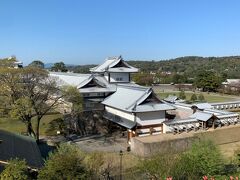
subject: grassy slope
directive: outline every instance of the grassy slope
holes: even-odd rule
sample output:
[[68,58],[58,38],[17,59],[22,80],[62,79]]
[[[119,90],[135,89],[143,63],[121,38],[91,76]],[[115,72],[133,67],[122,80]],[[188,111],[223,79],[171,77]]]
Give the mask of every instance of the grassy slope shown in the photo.
[[[136,168],[141,158],[134,155],[132,153],[124,152],[124,154],[122,158],[122,168],[123,166],[122,172],[124,179],[141,179],[139,176],[139,175]],[[227,163],[231,163],[236,157],[236,152],[240,152],[240,142],[236,142],[234,143],[228,144],[218,145],[218,147],[223,155],[223,157],[226,162]],[[119,153],[103,153],[104,155],[104,159],[105,161],[104,166],[110,165],[111,169],[111,175],[116,176],[114,177],[119,177],[120,171],[119,167],[120,163],[120,158]]]
[[[8,118],[0,118],[0,129],[3,129],[11,132],[18,133],[26,132],[26,128],[24,123],[16,119]],[[61,114],[50,114],[52,115],[48,115],[44,116],[40,123],[40,135],[46,135],[45,132],[48,126],[51,121],[62,116]],[[36,124],[36,120],[33,120],[33,127],[35,130]]]
[[[219,102],[223,102],[230,101],[239,100],[240,97],[228,95],[223,95],[215,93],[207,93],[203,92],[202,94],[204,95],[206,101],[210,103]],[[156,92],[156,94],[161,98],[159,99],[163,99],[169,95],[174,95],[174,94],[178,96],[179,95],[179,91],[170,91],[166,92]],[[185,91],[186,99],[189,100],[190,100],[191,97],[193,93],[194,92],[188,91],[186,93]],[[196,95],[198,95],[201,93],[196,92]]]

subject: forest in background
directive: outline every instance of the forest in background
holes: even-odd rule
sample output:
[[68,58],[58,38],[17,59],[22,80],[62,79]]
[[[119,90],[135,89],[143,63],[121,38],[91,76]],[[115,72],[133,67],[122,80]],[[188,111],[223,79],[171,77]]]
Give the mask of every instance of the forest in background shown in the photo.
[[[143,61],[139,60],[133,60],[127,61],[129,64],[140,69],[141,72],[154,73],[174,74],[175,73],[180,74],[184,74],[188,77],[194,78],[194,75],[198,72],[202,70],[206,70],[213,71],[219,74],[223,75],[227,78],[240,78],[240,56],[215,57],[209,57],[189,56],[181,57],[173,59],[156,61],[156,60]],[[78,73],[89,73],[89,68],[96,66],[97,65],[84,65],[70,66],[67,68],[71,71]]]
[[[240,56],[216,57],[209,57],[189,56],[172,59],[156,61],[154,60],[145,61],[137,60],[133,60],[127,61],[129,64],[140,69],[140,73],[133,74],[133,80],[139,84],[143,85],[160,84],[167,84],[172,83],[176,84],[181,83],[192,83],[199,87],[205,88],[199,81],[199,77],[204,80],[204,84],[208,83],[215,87],[206,88],[206,90],[215,91],[220,85],[223,82],[227,79],[240,79]],[[97,65],[80,65],[78,66],[67,66],[68,70],[77,73],[90,73],[88,69]]]
[[[183,74],[189,78],[194,78],[198,72],[205,70],[207,71],[211,71],[223,76],[224,78],[228,78],[232,79],[236,78],[240,78],[240,56],[211,57],[190,56],[181,57],[172,59],[164,60],[144,60],[146,61],[138,60],[126,60],[129,64],[135,67],[140,69],[140,72],[146,73],[157,74],[164,74],[168,75],[179,74],[183,75]],[[90,73],[88,69],[97,66],[97,64],[75,65],[69,65],[65,63],[67,70],[76,73]],[[54,63],[42,64],[47,69],[51,69]],[[43,63],[45,60],[36,60],[32,62],[39,62]],[[6,61],[10,58],[4,58],[0,60]],[[12,59],[16,60],[16,56],[13,56]],[[64,59],[58,62],[64,62]]]
[[[140,69],[139,73],[132,74],[132,80],[139,84],[148,86],[154,84],[181,84],[190,83],[194,85],[194,87],[201,88],[205,91],[217,91],[221,84],[223,82],[227,79],[240,79],[240,56],[212,57],[187,56],[173,59],[156,61],[154,60],[145,61],[137,60],[133,60],[127,61],[129,64]],[[40,60],[36,60],[29,64],[29,66],[35,66],[48,69],[51,71],[57,71],[66,72],[68,71],[76,73],[90,73],[89,69],[98,65],[93,64],[83,65],[66,65],[63,61],[52,64],[45,64]]]

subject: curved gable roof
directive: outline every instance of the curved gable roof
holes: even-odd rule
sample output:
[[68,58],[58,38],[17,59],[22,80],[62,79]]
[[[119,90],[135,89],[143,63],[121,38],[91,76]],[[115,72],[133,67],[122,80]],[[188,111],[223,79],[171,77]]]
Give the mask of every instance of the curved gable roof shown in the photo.
[[118,85],[117,84],[117,89],[115,93],[106,98],[102,103],[102,104],[119,109],[126,111],[132,112],[135,105],[137,105],[138,102],[145,98],[146,98],[150,88],[143,87],[139,86]]
[[50,72],[49,74],[52,78],[56,78],[56,80],[59,86],[66,85],[76,86],[77,87],[82,83],[88,80],[92,75],[90,74],[86,74],[70,73]]
[[[131,66],[123,60],[121,56],[117,57],[115,57],[107,58],[105,62],[104,63],[99,65],[95,67],[90,69],[91,72],[97,72],[101,73],[106,72],[138,72],[138,69],[133,67],[134,66]],[[120,63],[122,63],[125,65],[123,66],[116,66]]]
[[207,121],[215,115],[212,113],[201,112],[197,112],[193,114],[189,117],[192,118],[196,118],[198,120],[207,122],[205,121]]
[[105,99],[102,103],[102,104],[118,109],[129,112],[144,112],[157,111],[164,110],[175,109],[175,108],[171,106],[164,103],[158,102],[152,102],[142,103],[147,99],[148,99],[153,92],[151,88],[135,85],[136,86],[130,85],[117,85],[117,91]]
[[212,108],[211,104],[207,103],[195,103],[197,104],[193,104],[192,107],[197,107],[197,108],[202,110],[207,109],[211,109]]

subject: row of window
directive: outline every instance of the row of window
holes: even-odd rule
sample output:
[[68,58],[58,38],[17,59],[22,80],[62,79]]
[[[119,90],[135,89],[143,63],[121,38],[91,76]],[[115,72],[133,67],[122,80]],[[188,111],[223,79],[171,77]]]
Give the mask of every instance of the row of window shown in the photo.
[[104,93],[83,93],[83,97],[96,96],[104,96]]
[[118,77],[117,76],[116,81],[123,81],[123,78],[122,77]]

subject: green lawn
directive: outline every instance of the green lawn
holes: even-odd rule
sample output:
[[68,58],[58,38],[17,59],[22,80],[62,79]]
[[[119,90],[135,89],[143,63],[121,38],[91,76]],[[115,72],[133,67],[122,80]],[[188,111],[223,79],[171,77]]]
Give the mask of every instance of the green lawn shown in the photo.
[[[21,133],[26,132],[26,128],[24,123],[16,119],[8,118],[0,118],[0,129],[1,129],[16,133]],[[46,135],[46,133],[45,132],[48,127],[50,122],[57,118],[59,118],[63,116],[60,114],[51,114],[49,115],[45,115],[41,121],[40,124],[40,135]],[[35,131],[36,124],[36,120],[33,120],[33,127]]]
[[[217,102],[224,102],[229,101],[240,100],[240,97],[236,96],[226,95],[225,94],[223,95],[216,93],[208,93],[204,92],[202,93],[204,96],[206,101],[210,103]],[[166,92],[156,92],[156,93],[160,99],[163,99],[169,95],[177,95],[177,96],[179,95],[179,91],[170,91]],[[193,92],[189,91],[187,91],[185,92],[186,98],[186,100],[190,100],[191,96],[192,96]],[[196,95],[198,95],[201,93],[197,92],[196,91]]]

